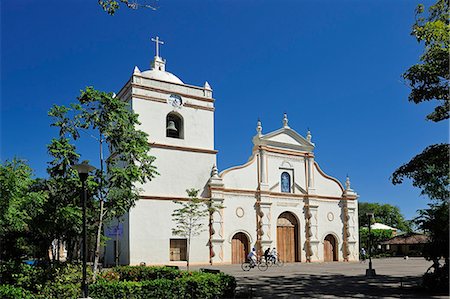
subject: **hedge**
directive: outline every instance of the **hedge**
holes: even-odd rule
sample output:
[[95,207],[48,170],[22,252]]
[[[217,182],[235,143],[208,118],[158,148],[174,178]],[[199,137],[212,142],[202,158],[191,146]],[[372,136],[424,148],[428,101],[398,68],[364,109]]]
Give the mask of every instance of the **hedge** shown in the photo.
[[[95,283],[89,281],[90,296],[94,299],[109,299],[172,298],[224,298],[233,297],[236,286],[235,277],[221,273],[217,274],[197,272],[188,272],[166,267],[120,266],[101,272]],[[64,264],[49,269],[31,268],[27,266],[23,267],[20,272],[10,276],[5,285],[0,285],[0,298],[9,299],[23,298],[27,299],[80,298],[81,265]],[[89,270],[88,277],[93,275]]]
[[111,269],[100,274],[101,277],[107,280],[132,281],[142,281],[160,279],[164,278],[172,280],[178,278],[182,277],[187,272],[167,267],[158,267],[154,266],[150,267],[144,266],[118,266]]
[[152,298],[214,298],[233,297],[236,284],[234,277],[224,274],[214,274],[194,272],[173,280],[165,279],[160,279],[140,281],[100,281],[90,286],[90,297],[97,299],[105,299],[109,298],[118,299],[126,299],[131,298],[135,299]]
[[35,299],[35,296],[29,291],[20,287],[16,287],[11,285],[0,285],[0,298],[5,299]]

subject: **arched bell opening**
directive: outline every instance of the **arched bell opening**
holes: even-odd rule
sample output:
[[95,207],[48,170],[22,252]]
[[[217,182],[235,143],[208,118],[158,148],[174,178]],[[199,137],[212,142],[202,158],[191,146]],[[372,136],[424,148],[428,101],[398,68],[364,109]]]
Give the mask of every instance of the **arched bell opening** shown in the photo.
[[183,118],[178,113],[172,112],[167,115],[166,120],[166,137],[182,139],[184,139],[184,129]]

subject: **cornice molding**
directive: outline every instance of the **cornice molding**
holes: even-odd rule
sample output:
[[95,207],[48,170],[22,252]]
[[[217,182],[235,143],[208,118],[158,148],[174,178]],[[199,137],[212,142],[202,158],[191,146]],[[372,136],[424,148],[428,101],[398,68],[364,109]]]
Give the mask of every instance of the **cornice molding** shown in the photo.
[[[188,98],[190,98],[210,103],[214,103],[215,99],[201,96],[193,95],[188,94],[179,92],[180,91],[167,90],[153,87],[147,86],[140,84],[131,82],[131,86],[134,88],[138,88],[146,90],[158,92],[160,93],[171,94],[175,93],[181,96]],[[134,91],[133,94],[135,94]]]
[[167,144],[153,143],[149,143],[152,148],[159,148],[173,150],[185,151],[190,152],[194,152],[210,154],[216,154],[219,152],[216,150],[204,149],[200,148],[196,148],[180,146],[169,145]]

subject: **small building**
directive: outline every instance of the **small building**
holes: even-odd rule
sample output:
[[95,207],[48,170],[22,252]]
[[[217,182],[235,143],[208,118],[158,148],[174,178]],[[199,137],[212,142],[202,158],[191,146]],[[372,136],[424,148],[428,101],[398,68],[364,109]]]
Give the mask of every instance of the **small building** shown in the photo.
[[428,236],[418,233],[411,232],[399,235],[392,238],[381,243],[383,247],[383,251],[391,253],[394,256],[422,256],[424,245],[430,241]]
[[375,223],[371,225],[371,229],[373,230],[373,229],[390,230],[392,231],[392,236],[396,236],[398,231],[398,229],[381,223]]

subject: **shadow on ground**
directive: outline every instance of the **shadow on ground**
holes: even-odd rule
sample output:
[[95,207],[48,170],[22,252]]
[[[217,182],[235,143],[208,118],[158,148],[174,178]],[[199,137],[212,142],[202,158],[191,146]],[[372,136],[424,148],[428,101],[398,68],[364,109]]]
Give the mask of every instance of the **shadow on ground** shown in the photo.
[[419,288],[420,278],[409,276],[402,277],[384,276],[380,275],[370,279],[363,276],[325,275],[294,275],[292,276],[283,276],[271,277],[267,276],[251,277],[239,277],[236,292],[236,298],[331,298],[335,297],[344,298],[384,298],[388,297],[395,298],[434,298],[426,294]]

